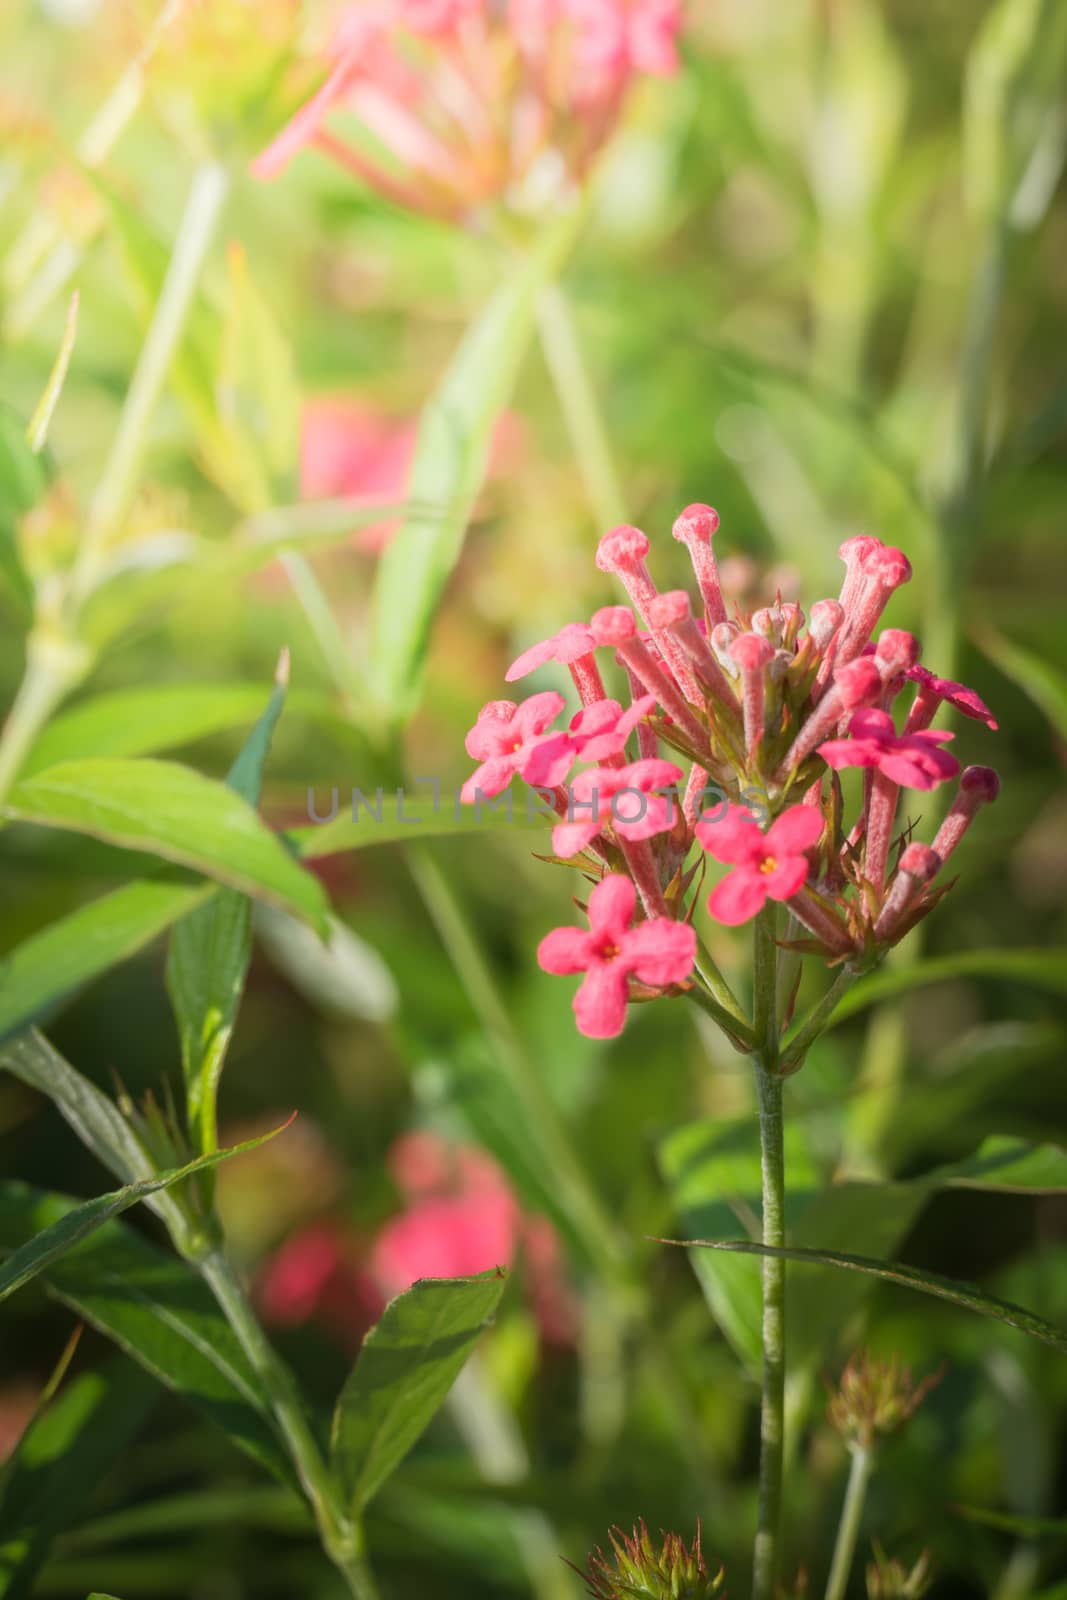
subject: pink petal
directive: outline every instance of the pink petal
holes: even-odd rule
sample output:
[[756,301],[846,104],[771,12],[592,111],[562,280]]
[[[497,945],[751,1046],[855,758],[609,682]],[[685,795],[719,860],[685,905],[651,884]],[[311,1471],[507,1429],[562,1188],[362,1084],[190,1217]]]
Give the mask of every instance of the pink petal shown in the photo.
[[344,95],[349,85],[358,75],[360,67],[352,55],[346,55],[333,69],[326,81],[313,97],[299,110],[271,143],[251,163],[250,171],[257,179],[268,181],[280,175],[293,157],[314,138],[335,102]]
[[826,762],[829,767],[835,771],[851,767],[871,768],[880,765],[883,753],[881,746],[872,739],[840,739],[828,741],[817,746],[817,752]]
[[554,691],[546,691],[530,697],[519,706],[514,719],[516,736],[525,739],[544,732],[547,727],[564,708],[565,702],[562,696]]
[[658,987],[684,981],[692,970],[696,952],[696,933],[690,925],[665,918],[659,918],[641,924],[627,933],[623,942],[621,959],[642,982]]
[[620,717],[617,729],[627,737],[642,719],[653,712],[657,704],[656,695],[650,694],[639,698]]
[[636,841],[650,838],[668,830],[673,826],[676,812],[666,796],[649,796],[635,791],[627,793],[618,791],[612,802],[611,817],[615,831],[620,837]]
[[579,1031],[590,1038],[608,1038],[617,1036],[624,1027],[628,989],[626,974],[619,962],[598,962],[588,972],[574,999],[574,1007]]
[[606,939],[621,946],[632,921],[636,903],[636,893],[632,881],[622,874],[610,873],[594,888],[590,896],[588,910],[591,933],[599,939]]
[[776,819],[766,835],[766,845],[769,853],[776,856],[781,854],[796,855],[814,845],[822,835],[824,823],[820,811],[812,807],[798,804],[789,808]]
[[522,653],[510,666],[505,675],[505,681],[512,682],[525,677],[549,661],[556,658],[556,636],[535,644]]
[[465,804],[476,804],[479,793],[486,798],[491,798],[502,792],[508,785],[516,771],[514,756],[504,756],[491,759],[483,763],[464,784],[460,791],[460,801]]
[[848,724],[850,734],[856,739],[870,739],[879,741],[892,740],[895,736],[895,726],[892,718],[887,712],[873,708],[869,708],[854,712]]
[[630,763],[613,774],[616,781],[616,787],[628,786],[640,789],[645,792],[668,787],[679,782],[683,776],[681,769],[667,760],[649,759]]
[[708,910],[715,919],[728,926],[736,926],[751,920],[763,907],[767,894],[767,878],[756,870],[746,866],[739,866],[718,884],[709,897]]
[[600,831],[600,823],[596,820],[586,821],[562,822],[556,825],[552,834],[552,846],[554,854],[564,859],[568,859],[580,853],[596,836]]
[[759,828],[746,808],[731,804],[722,819],[697,823],[695,830],[696,836],[702,846],[714,859],[727,864],[745,864],[759,861],[766,853],[765,841]]
[[555,659],[565,666],[593,652],[596,647],[595,639],[591,628],[584,624],[566,624],[555,637]]
[[809,866],[805,856],[788,856],[778,860],[775,870],[763,875],[766,894],[771,898],[777,901],[787,900],[797,893],[808,877]]
[[570,975],[587,969],[590,963],[593,940],[587,930],[570,927],[560,927],[547,934],[538,945],[537,961],[543,971],[556,975]]
[[564,782],[573,765],[575,757],[575,745],[569,735],[561,733],[531,743],[522,754],[520,769],[523,778],[530,786],[552,788]]

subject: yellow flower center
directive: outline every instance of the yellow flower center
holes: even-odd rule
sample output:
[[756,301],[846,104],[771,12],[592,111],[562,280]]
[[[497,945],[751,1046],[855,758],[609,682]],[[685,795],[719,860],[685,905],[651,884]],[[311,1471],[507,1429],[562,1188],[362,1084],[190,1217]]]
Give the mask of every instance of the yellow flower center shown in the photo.
[[775,857],[768,855],[764,859],[760,865],[759,870],[762,874],[768,875],[773,873],[777,870],[778,864]]
[[615,944],[606,944],[601,947],[601,956],[603,960],[608,961],[615,959],[620,955],[621,951],[619,946]]

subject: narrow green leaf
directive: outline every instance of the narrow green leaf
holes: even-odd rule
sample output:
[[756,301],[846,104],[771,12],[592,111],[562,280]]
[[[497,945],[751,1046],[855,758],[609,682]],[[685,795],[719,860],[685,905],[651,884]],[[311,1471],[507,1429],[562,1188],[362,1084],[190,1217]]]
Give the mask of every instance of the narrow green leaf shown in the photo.
[[[761,1206],[761,1175],[759,1133],[754,1119],[750,1117],[731,1122],[697,1123],[676,1130],[659,1145],[658,1161],[675,1207],[688,1232],[713,1235],[732,1230],[738,1222],[758,1236]],[[756,1264],[692,1250],[690,1260],[716,1322],[750,1372],[758,1374],[762,1361],[760,1275]],[[788,1204],[792,1221],[810,1201],[818,1179],[802,1129],[796,1122],[786,1122],[786,1161],[789,1174]]]
[[1062,672],[1031,652],[1015,644],[993,629],[987,627],[975,633],[975,643],[1003,673],[1029,696],[1044,714],[1061,739],[1067,739],[1067,679]]
[[284,1130],[280,1128],[234,1146],[202,1156],[180,1167],[88,1200],[58,1219],[13,1252],[0,1266],[0,1302],[16,1291],[112,1218],[139,1202],[231,1157],[254,1150]]
[[20,609],[28,619],[32,611],[33,590],[22,565],[16,534],[19,517],[34,506],[44,493],[48,482],[45,464],[32,450],[26,438],[23,423],[6,406],[0,405],[0,569]]
[[461,804],[454,793],[444,792],[437,796],[417,788],[411,792],[387,794],[377,790],[361,791],[310,791],[308,809],[328,820],[293,828],[286,835],[302,860],[313,860],[366,847],[441,837],[474,836],[513,829],[527,845],[543,840],[545,821],[554,819],[553,814],[529,810],[530,795],[505,795],[500,809]]
[[53,415],[63,389],[76,338],[79,302],[79,291],[75,290],[70,299],[63,337],[47,384],[27,430],[27,440],[34,454],[39,454],[44,447]]
[[[206,1287],[186,1263],[155,1248],[121,1221],[110,1220],[47,1268],[40,1279],[47,1291],[112,1340],[156,1378],[212,1419],[233,1441],[290,1486],[294,1483],[291,1467],[275,1432],[268,1403],[258,1378]],[[78,1206],[76,1199],[12,1181],[0,1184],[0,1252],[13,1251]]]
[[369,665],[370,687],[379,717],[390,726],[403,722],[417,703],[421,671],[434,614],[447,580],[458,559],[474,505],[483,482],[496,420],[507,404],[535,326],[538,291],[555,275],[570,249],[582,216],[578,210],[561,221],[496,293],[461,342],[437,390],[423,410],[409,486],[413,500],[441,508],[441,515],[428,519],[413,510],[379,562],[372,603]]
[[0,960],[0,1041],[36,1021],[51,1007],[86,983],[134,954],[209,896],[219,892],[213,883],[168,871],[154,879],[138,880],[77,909],[33,935]]
[[1067,1192],[1067,1151],[1052,1145],[1034,1146],[1010,1137],[993,1136],[984,1140],[978,1150],[965,1160],[935,1171],[931,1180],[948,1186],[980,1189],[985,1191],[1046,1194]]
[[[235,1023],[252,952],[251,903],[246,895],[227,888],[180,920],[172,935],[165,980],[179,1031],[188,1124],[196,1149],[212,1150],[216,1141],[215,1110],[218,1085]],[[228,775],[226,786],[252,807],[259,804],[264,766],[275,727],[283,709],[288,683],[288,655],[284,652],[272,696]]]
[[750,1240],[719,1240],[693,1239],[660,1241],[693,1249],[704,1249],[774,1257],[799,1263],[831,1267],[864,1274],[922,1292],[964,1308],[996,1319],[1033,1337],[1067,1354],[1067,1331],[1049,1322],[1027,1309],[987,1294],[976,1286],[922,1269],[861,1256],[801,1247],[774,1247]]
[[248,802],[222,784],[176,763],[147,759],[94,758],[63,763],[15,785],[0,811],[12,820],[79,832],[187,866],[240,890],[322,923],[327,903],[321,885],[292,859],[281,842],[266,828]]
[[64,1387],[59,1396],[30,1423],[15,1452],[0,1506],[0,1595],[5,1600],[24,1600],[34,1592],[34,1581],[54,1539],[65,1531],[88,1501],[113,1461],[125,1450],[146,1419],[159,1393],[154,1383],[124,1359],[118,1359],[97,1371],[82,1374]]
[[337,1017],[345,1017],[382,1024],[395,1015],[398,1003],[397,987],[389,968],[375,949],[334,916],[329,919],[329,939],[321,940],[307,925],[286,914],[258,905],[253,912],[253,929],[261,948],[299,993],[315,1007]]
[[331,1455],[332,1465],[357,1517],[418,1439],[445,1398],[474,1345],[495,1314],[508,1276],[499,1269],[468,1278],[420,1280],[390,1303],[377,1324],[368,1332],[354,1367],[338,1399],[332,1426]]
[[999,1512],[976,1506],[959,1505],[952,1508],[955,1515],[997,1530],[1013,1534],[1021,1538],[1048,1537],[1067,1539],[1067,1518],[1051,1518],[1020,1514]]
[[920,965],[900,968],[885,967],[863,980],[843,996],[827,1026],[832,1027],[870,1005],[905,993],[914,988],[962,977],[990,977],[1030,983],[1058,994],[1067,994],[1067,951],[1047,947],[1004,950],[966,950],[946,956],[931,957]]

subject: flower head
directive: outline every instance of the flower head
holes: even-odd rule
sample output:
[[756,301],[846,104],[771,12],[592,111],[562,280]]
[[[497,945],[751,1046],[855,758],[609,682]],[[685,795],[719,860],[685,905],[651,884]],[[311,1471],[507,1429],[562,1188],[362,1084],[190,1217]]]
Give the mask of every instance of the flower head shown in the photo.
[[691,1547],[676,1533],[667,1533],[659,1550],[653,1544],[643,1520],[628,1536],[617,1527],[610,1531],[611,1551],[608,1555],[598,1547],[590,1558],[587,1572],[582,1572],[593,1600],[712,1600],[721,1595],[724,1574],[721,1567],[712,1574],[703,1555],[699,1528]]
[[784,902],[797,893],[808,878],[810,866],[806,852],[816,843],[823,831],[823,816],[811,807],[796,805],[783,812],[764,835],[746,807],[731,805],[722,820],[698,822],[695,832],[700,843],[713,858],[736,868],[713,890],[707,905],[715,919],[732,927],[748,921],[760,911],[768,898]]
[[629,878],[614,873],[606,875],[591,893],[588,907],[589,929],[556,928],[541,941],[537,958],[542,970],[556,975],[586,974],[573,1002],[579,1030],[592,1039],[614,1037],[623,1030],[631,975],[650,987],[661,988],[684,981],[692,970],[697,939],[690,925],[659,918],[632,926],[637,894]]
[[854,767],[875,768],[895,784],[924,791],[932,790],[942,781],[959,773],[959,762],[939,746],[955,737],[951,732],[927,730],[897,736],[892,717],[886,712],[874,708],[855,712],[849,723],[850,738],[826,741],[818,746],[818,753],[834,771]]

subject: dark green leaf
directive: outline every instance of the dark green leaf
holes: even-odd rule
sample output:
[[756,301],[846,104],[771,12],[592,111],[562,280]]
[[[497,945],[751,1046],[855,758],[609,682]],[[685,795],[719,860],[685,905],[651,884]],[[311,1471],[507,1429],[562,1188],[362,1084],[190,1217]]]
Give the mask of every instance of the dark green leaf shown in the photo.
[[773,1257],[818,1266],[828,1266],[864,1274],[922,1292],[1003,1322],[1067,1354],[1067,1331],[1052,1324],[1029,1310],[985,1293],[976,1286],[904,1264],[896,1264],[867,1257],[799,1247],[774,1247],[750,1240],[718,1240],[695,1239],[663,1241],[693,1249],[706,1249]]
[[828,1026],[832,1026],[872,1004],[905,993],[914,988],[962,977],[989,977],[1026,982],[1059,994],[1067,994],[1067,950],[1040,948],[1007,950],[973,950],[928,958],[921,965],[901,968],[884,967],[878,972],[864,979],[842,997]]
[[320,883],[296,863],[247,802],[224,785],[173,762],[100,758],[66,762],[16,784],[1,809],[10,819],[87,834],[126,848],[145,852],[194,869],[238,889],[322,923],[327,905]]
[[[336,791],[338,813],[333,819],[292,829],[286,834],[303,860],[312,860],[366,847],[438,837],[471,836],[513,829],[527,846],[544,838],[544,824],[552,815],[529,811],[527,796],[513,795],[510,810],[461,804],[451,792],[438,796],[418,790],[401,795],[358,791],[354,802],[351,792]],[[314,793],[310,799],[316,813],[325,817],[334,809],[334,791]]]
[[1061,1193],[1067,1191],[1067,1151],[1052,1145],[1034,1146],[1010,1137],[993,1136],[986,1139],[973,1155],[960,1162],[933,1172],[932,1179],[948,1186],[973,1188],[990,1191],[1026,1193]]
[[13,1252],[0,1266],[0,1302],[14,1293],[112,1218],[137,1203],[233,1156],[254,1150],[283,1130],[278,1129],[224,1150],[212,1152],[182,1166],[88,1200],[68,1212]]
[[[287,1457],[275,1435],[269,1407],[258,1378],[205,1286],[186,1263],[155,1248],[124,1224],[113,1219],[48,1268],[40,1278],[46,1290],[111,1339],[163,1383],[210,1417],[242,1448],[289,1485],[294,1482]],[[77,1200],[15,1182],[0,1183],[0,1251],[12,1251],[77,1207]]]
[[976,643],[999,669],[1028,695],[1044,714],[1060,738],[1067,739],[1067,679],[1057,668],[993,630],[987,628],[975,633]]
[[506,1282],[506,1273],[498,1269],[474,1277],[451,1279],[424,1279],[392,1301],[366,1337],[353,1370],[340,1395],[333,1419],[331,1461],[356,1517],[407,1454],[442,1403],[467,1358],[498,1307]]
[[124,1359],[117,1359],[98,1371],[82,1374],[68,1384],[56,1399],[31,1422],[14,1453],[0,1502],[0,1595],[5,1600],[22,1600],[34,1592],[34,1580],[55,1538],[64,1532],[90,1499],[103,1475],[140,1429],[159,1393],[154,1383]]

